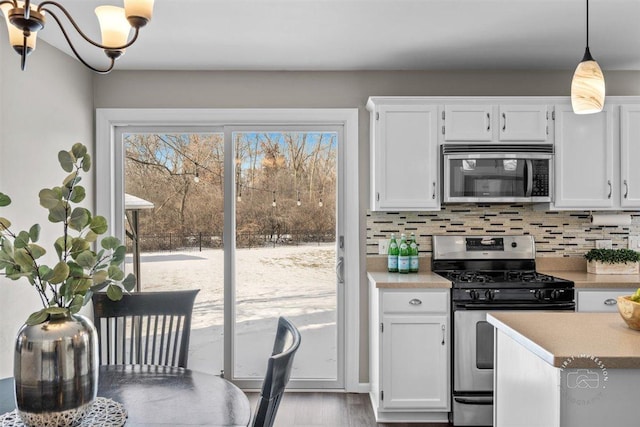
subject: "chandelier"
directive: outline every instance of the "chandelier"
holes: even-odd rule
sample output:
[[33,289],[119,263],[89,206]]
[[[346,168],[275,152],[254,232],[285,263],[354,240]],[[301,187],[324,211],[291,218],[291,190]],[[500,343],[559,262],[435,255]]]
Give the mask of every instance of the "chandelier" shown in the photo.
[[[31,4],[31,0],[0,0],[0,9],[5,18],[8,30],[10,43],[13,48],[21,57],[21,70],[25,69],[26,57],[35,50],[36,44],[37,32],[44,28],[47,16],[51,16],[61,29],[63,35],[74,54],[83,65],[96,72],[105,74],[112,70],[117,59],[124,54],[126,48],[130,46],[137,40],[140,28],[146,25],[151,18],[154,0],[124,0],[124,8],[109,5],[98,6],[95,10],[99,22],[101,33],[101,43],[92,40],[83,32],[67,10],[60,4],[54,1],[44,0],[38,5]],[[107,68],[99,69],[92,66],[78,53],[60,19],[55,13],[62,13],[81,37],[89,43],[103,50],[111,62]],[[135,30],[133,37],[128,41],[131,28]]]

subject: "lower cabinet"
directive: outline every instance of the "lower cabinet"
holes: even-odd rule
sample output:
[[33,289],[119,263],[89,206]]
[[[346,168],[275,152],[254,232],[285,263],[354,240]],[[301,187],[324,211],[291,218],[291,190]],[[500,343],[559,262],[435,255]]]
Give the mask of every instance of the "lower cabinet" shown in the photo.
[[576,289],[576,311],[581,312],[617,312],[617,296],[632,295],[637,288],[627,289],[614,288],[616,289]]
[[428,290],[422,289],[379,289],[370,284],[370,355],[370,365],[371,399],[377,422],[438,422],[447,421],[450,408],[450,338],[449,291],[441,289]]

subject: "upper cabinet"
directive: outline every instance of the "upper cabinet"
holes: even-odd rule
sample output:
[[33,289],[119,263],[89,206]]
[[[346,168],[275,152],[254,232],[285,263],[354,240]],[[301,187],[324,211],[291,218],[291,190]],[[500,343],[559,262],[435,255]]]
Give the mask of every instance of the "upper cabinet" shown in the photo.
[[502,143],[525,142],[538,143],[549,142],[549,107],[545,105],[534,104],[530,105],[481,105],[446,105],[442,112],[442,132],[444,142],[487,143]]
[[640,207],[640,167],[637,166],[640,159],[640,105],[623,105],[620,110],[621,116],[620,147],[620,175],[621,184],[619,188],[620,192],[620,205],[624,208],[636,208]]
[[571,105],[556,105],[555,110],[556,123],[555,136],[555,208],[584,209],[612,208],[615,204],[613,167],[614,163],[614,136],[612,107],[608,106],[601,113],[586,115],[576,115],[573,111]]
[[399,105],[391,101],[374,102],[370,100],[368,107],[371,112],[371,189],[372,197],[371,210],[376,211],[403,210],[407,211],[438,210],[440,206],[438,188],[437,106],[418,103]]

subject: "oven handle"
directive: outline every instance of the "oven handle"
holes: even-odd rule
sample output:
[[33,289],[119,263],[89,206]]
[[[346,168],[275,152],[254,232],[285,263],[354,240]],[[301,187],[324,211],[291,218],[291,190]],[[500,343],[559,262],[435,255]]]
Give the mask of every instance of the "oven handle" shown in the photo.
[[548,303],[530,304],[526,303],[500,304],[470,303],[456,303],[454,306],[455,309],[473,310],[491,310],[495,311],[500,310],[575,310],[575,302],[568,302],[566,303]]
[[493,397],[454,397],[454,400],[459,403],[463,404],[486,405],[492,405],[493,403]]

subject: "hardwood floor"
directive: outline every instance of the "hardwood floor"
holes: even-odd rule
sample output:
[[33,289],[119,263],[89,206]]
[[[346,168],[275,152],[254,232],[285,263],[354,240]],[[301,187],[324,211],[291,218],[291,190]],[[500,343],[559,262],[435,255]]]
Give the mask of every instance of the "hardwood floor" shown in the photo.
[[[312,392],[297,393],[288,391],[284,396],[276,416],[275,427],[367,427],[446,427],[450,424],[402,423],[398,424],[376,423],[369,399],[368,394],[342,393]],[[259,393],[246,393],[249,397],[253,411],[256,406]]]

